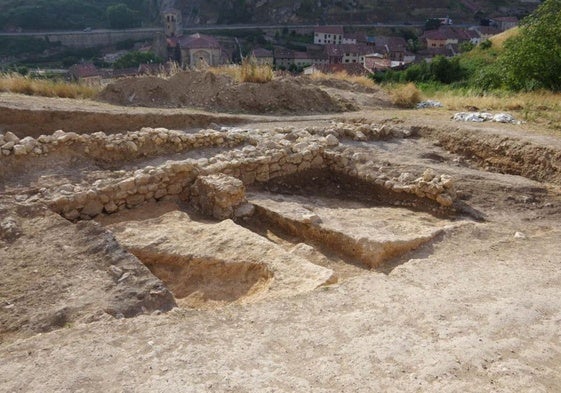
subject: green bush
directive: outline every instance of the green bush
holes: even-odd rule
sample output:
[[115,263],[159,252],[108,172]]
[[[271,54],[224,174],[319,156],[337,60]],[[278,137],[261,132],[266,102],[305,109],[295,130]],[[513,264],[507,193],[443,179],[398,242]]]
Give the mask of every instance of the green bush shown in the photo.
[[561,22],[561,0],[545,0],[534,13],[524,20],[520,28],[520,34],[507,40],[505,44],[505,49],[498,59],[497,66],[502,69],[501,78],[502,82],[507,88],[515,90],[531,90],[546,89],[554,91],[561,91]]
[[151,63],[162,63],[163,59],[160,58],[152,53],[148,52],[143,52],[133,51],[135,52],[130,52],[117,60],[114,64],[114,68],[119,69],[137,67],[142,64]]

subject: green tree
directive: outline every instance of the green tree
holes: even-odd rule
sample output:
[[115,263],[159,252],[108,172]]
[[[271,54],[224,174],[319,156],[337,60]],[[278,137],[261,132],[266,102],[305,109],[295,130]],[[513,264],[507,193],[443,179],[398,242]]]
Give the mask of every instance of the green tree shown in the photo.
[[119,59],[114,63],[114,68],[118,69],[127,68],[137,67],[141,64],[152,63],[162,63],[164,59],[162,59],[150,52],[144,52],[134,51],[128,53]]
[[127,7],[127,5],[123,3],[120,3],[107,7],[106,14],[110,27],[118,29],[136,27],[140,26],[140,21],[139,12],[131,9]]
[[425,22],[424,26],[424,30],[438,30],[441,25],[441,21],[440,20],[436,18],[431,18],[433,19],[427,19]]
[[505,42],[505,49],[498,59],[497,65],[502,71],[502,82],[508,88],[516,90],[524,90],[547,89],[561,92],[561,0],[545,0],[536,11],[522,22],[519,34]]

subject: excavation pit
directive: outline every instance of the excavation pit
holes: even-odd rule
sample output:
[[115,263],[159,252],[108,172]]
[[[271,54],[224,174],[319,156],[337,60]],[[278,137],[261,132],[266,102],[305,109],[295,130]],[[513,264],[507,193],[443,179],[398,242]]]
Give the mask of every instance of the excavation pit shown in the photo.
[[256,220],[260,220],[263,225],[273,230],[281,231],[296,237],[302,241],[312,244],[317,248],[330,250],[348,260],[360,262],[365,268],[378,268],[394,258],[402,256],[437,239],[440,235],[462,223],[435,217],[427,213],[397,207],[369,206],[364,203],[323,197],[307,198],[301,196],[279,195],[264,193],[255,193],[248,196],[249,201],[256,206]]
[[175,297],[179,306],[201,309],[209,309],[233,304],[246,303],[273,297],[286,296],[309,291],[337,280],[332,270],[316,265],[305,259],[289,253],[271,242],[227,219],[219,222],[200,219],[197,213],[172,209],[180,207],[171,203],[155,203],[147,207],[130,210],[99,219],[101,223],[111,230],[120,243],[148,267],[152,274],[162,280]]
[[413,194],[396,193],[380,185],[351,176],[323,169],[275,179],[263,185],[251,187],[247,200],[255,206],[255,216],[247,227],[272,240],[282,238],[293,243],[306,243],[325,254],[335,253],[341,260],[367,269],[378,268],[440,238],[443,233],[466,221],[457,220],[455,209],[439,206],[436,201]]
[[303,196],[312,200],[317,197],[335,198],[340,200],[360,202],[372,207],[387,206],[405,207],[413,211],[426,212],[437,217],[452,219],[458,215],[457,206],[452,205],[444,206],[433,199],[410,192],[396,192],[382,183],[335,171],[328,168],[310,170],[293,175],[279,177],[262,184],[249,188],[249,192],[266,192],[274,194]]
[[241,300],[254,294],[266,287],[272,276],[271,272],[263,265],[240,262],[230,262],[217,259],[192,259],[175,256],[166,256],[146,251],[131,250],[149,269],[155,276],[162,280],[175,297],[178,305],[193,308],[210,308],[223,305]]

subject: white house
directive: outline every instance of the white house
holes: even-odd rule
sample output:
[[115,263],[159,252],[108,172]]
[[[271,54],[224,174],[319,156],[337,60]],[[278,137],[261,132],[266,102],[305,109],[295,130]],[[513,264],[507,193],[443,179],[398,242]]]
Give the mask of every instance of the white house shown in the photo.
[[315,28],[314,33],[314,44],[318,45],[335,44],[343,44],[343,38],[344,32],[342,26],[320,26]]

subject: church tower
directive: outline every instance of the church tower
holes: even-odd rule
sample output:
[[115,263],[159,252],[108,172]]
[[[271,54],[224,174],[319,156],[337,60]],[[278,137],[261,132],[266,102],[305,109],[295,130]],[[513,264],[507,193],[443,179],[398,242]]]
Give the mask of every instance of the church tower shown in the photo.
[[182,14],[180,10],[171,8],[162,12],[163,17],[164,21],[164,25],[165,33],[166,37],[177,37],[182,36],[183,32],[182,19]]

